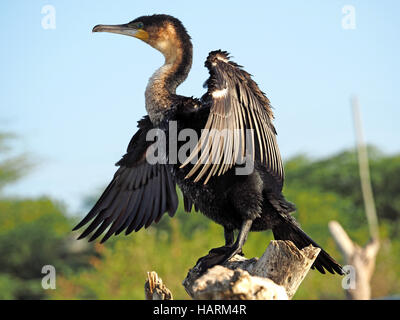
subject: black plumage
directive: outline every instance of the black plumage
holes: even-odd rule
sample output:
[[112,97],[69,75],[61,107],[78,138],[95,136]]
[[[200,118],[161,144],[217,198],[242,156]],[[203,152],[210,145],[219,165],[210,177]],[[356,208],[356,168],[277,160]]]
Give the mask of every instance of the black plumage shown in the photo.
[[[74,229],[78,229],[91,222],[79,238],[91,235],[90,241],[105,233],[101,242],[123,231],[128,234],[159,221],[164,213],[174,216],[178,203],[176,184],[182,191],[185,211],[189,212],[194,208],[224,227],[225,246],[213,249],[213,258],[204,257],[200,261],[204,269],[225,261],[241,250],[249,232],[272,229],[275,239],[291,240],[299,249],[309,245],[319,246],[303,232],[291,214],[296,207],[286,200],[282,193],[284,170],[276,139],[276,131],[273,125],[273,115],[269,100],[247,72],[239,65],[231,61],[227,52],[219,50],[210,52],[205,64],[211,74],[205,85],[207,91],[201,99],[176,95],[176,87],[185,80],[190,70],[192,58],[192,44],[186,30],[178,19],[165,15],[142,16],[125,25],[109,26],[100,25],[93,28],[94,32],[110,32],[133,36],[142,40],[160,51],[165,56],[165,63],[151,78],[146,90],[146,107],[148,115],[138,122],[138,130],[131,140],[126,153],[117,164],[119,168],[111,182],[90,212]],[[170,145],[175,144],[178,151],[187,142],[178,140],[171,130],[171,123],[175,123],[178,134],[188,128],[200,137],[183,159],[170,152]],[[153,130],[160,130],[165,134],[167,145],[162,156],[163,162],[149,163],[147,156],[155,145],[146,136]],[[342,267],[322,249],[313,266],[322,273],[329,272],[343,274]],[[244,174],[239,174],[240,169],[244,169],[249,162],[252,169]],[[240,230],[235,242],[234,230]]]
[[151,142],[146,141],[146,133],[153,127],[147,116],[139,122],[139,130],[133,137],[128,147],[127,152],[117,164],[119,168],[115,174],[113,179],[93,208],[88,214],[74,229],[78,229],[94,218],[92,222],[79,238],[84,238],[96,229],[95,233],[91,236],[90,242],[98,237],[110,226],[110,228],[101,241],[105,242],[113,233],[118,234],[125,230],[127,234],[140,230],[143,226],[147,227],[154,221],[159,221],[164,213],[168,212],[170,216],[174,215],[178,205],[178,200],[175,185],[169,165],[156,164],[150,165],[146,160],[145,155],[147,148],[151,146]]

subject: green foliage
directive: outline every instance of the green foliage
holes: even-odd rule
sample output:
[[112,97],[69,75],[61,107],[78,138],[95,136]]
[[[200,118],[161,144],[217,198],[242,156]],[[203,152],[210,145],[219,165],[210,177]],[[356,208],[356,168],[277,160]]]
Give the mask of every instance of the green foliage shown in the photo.
[[[97,257],[90,260],[93,268],[58,279],[57,290],[51,292],[51,297],[55,299],[144,299],[143,287],[147,272],[154,270],[161,276],[164,282],[173,293],[175,299],[189,299],[181,284],[189,268],[193,266],[198,258],[206,254],[209,249],[223,244],[223,231],[221,227],[213,223],[198,213],[184,213],[181,207],[173,220],[166,216],[161,220],[168,226],[168,232],[157,227],[153,227],[128,236],[121,235],[111,239],[104,245],[96,244]],[[346,215],[348,209],[352,207],[350,201],[343,201],[338,195],[315,191],[309,192],[299,192],[294,189],[286,189],[287,198],[296,203],[298,210],[296,217],[301,223],[304,230],[327,251],[340,262],[341,257],[328,231],[327,225],[330,220],[339,220],[355,241],[363,246],[368,239],[368,230],[365,226],[357,229],[351,226],[351,213]],[[400,291],[399,267],[400,263],[397,252],[400,242],[388,239],[389,230],[385,223],[381,228],[381,233],[385,239],[377,263],[377,271],[372,283],[374,297],[392,295]],[[345,295],[341,285],[342,277],[335,275],[323,275],[316,271],[310,271],[297,293],[294,299],[344,299]],[[246,257],[261,256],[272,237],[271,232],[259,232],[250,234],[244,250]],[[195,229],[189,237],[184,230],[187,215],[192,218],[201,220],[208,227]]]
[[7,274],[0,274],[0,300],[10,300],[16,298],[18,294],[19,286],[20,288],[20,283],[19,279],[14,277]]
[[69,264],[65,260],[67,252],[64,249],[64,242],[65,236],[71,231],[71,222],[67,219],[59,205],[54,204],[51,200],[43,198],[38,200],[24,200],[10,199],[0,201],[0,253],[1,257],[7,257],[0,260],[0,285],[8,286],[8,282],[12,281],[14,285],[9,287],[13,290],[7,293],[15,298],[40,298],[44,297],[44,292],[41,286],[41,279],[43,276],[41,273],[42,267],[49,264],[54,266],[58,272],[67,271]]
[[[371,163],[371,177],[376,200],[376,204],[379,216],[382,218],[397,224],[399,226],[400,224],[400,199],[398,195],[400,188],[400,182],[398,178],[400,175],[400,155],[389,157],[383,157]],[[397,232],[400,232],[398,227]]]
[[[112,237],[105,245],[95,244],[94,252],[85,240],[76,241],[76,235],[70,232],[73,225],[64,208],[50,199],[0,199],[0,299],[144,299],[143,287],[147,272],[155,269],[173,293],[175,299],[188,299],[181,283],[189,268],[212,248],[224,245],[223,228],[216,225],[199,213],[184,213],[182,201],[173,220],[165,215],[159,223],[132,235]],[[296,204],[297,210],[294,214],[304,230],[327,251],[340,262],[341,257],[328,231],[329,220],[339,220],[354,241],[364,246],[369,237],[363,205],[355,153],[347,151],[326,159],[314,161],[304,156],[293,157],[286,165],[286,182],[284,193],[287,199]],[[385,157],[375,149],[369,148],[371,172],[379,216],[382,241],[372,282],[373,298],[392,295],[400,293],[400,239],[396,236],[400,229],[400,203],[399,192],[400,156]],[[344,299],[344,293],[341,285],[342,277],[335,275],[322,275],[316,271],[310,271],[298,291],[294,299]],[[26,156],[9,157],[1,156],[0,161],[0,189],[19,178],[27,167]],[[272,232],[256,232],[250,234],[243,251],[247,257],[260,256],[272,238]],[[45,291],[41,287],[42,267],[48,264],[55,266],[57,273],[57,289]],[[0,134],[0,151],[6,152],[9,136]],[[88,210],[98,197],[86,199]]]
[[[343,200],[349,200],[353,206],[350,212],[352,212],[351,219],[352,226],[357,227],[365,226],[365,218],[362,194],[360,185],[359,171],[356,152],[352,151],[346,151],[322,160],[313,161],[304,156],[297,156],[286,163],[286,180],[287,186],[296,188],[298,190],[317,190],[338,194]],[[390,156],[385,156],[374,147],[369,147],[368,150],[372,184],[377,209],[378,217],[391,223],[400,224],[400,199],[397,195],[400,189],[400,180],[395,177],[400,177],[400,155]],[[400,227],[393,230],[397,235]]]
[[[97,244],[97,250],[100,257],[92,260],[92,269],[63,278],[59,287],[53,294],[52,298],[83,299],[144,299],[143,286],[147,271],[156,270],[177,299],[185,299],[189,298],[182,288],[181,282],[188,270],[200,256],[205,255],[209,249],[223,244],[223,232],[221,227],[214,224],[200,214],[194,212],[187,214],[180,205],[175,217],[171,219],[165,216],[159,224],[127,237],[121,236],[113,238],[103,246]],[[286,167],[287,178],[284,193],[287,199],[297,205],[295,216],[309,235],[336,259],[341,262],[341,256],[328,232],[328,223],[332,220],[338,220],[357,243],[364,245],[368,240],[369,236],[362,204],[357,197],[361,196],[358,177],[358,170],[355,154],[350,151],[321,161],[313,161],[301,155],[289,161]],[[377,262],[377,271],[372,281],[374,298],[394,294],[400,292],[400,260],[397,253],[400,245],[400,241],[391,237],[395,224],[388,224],[384,220],[381,224],[381,233],[384,240]],[[302,284],[294,299],[344,299],[345,295],[341,285],[342,277],[335,275],[323,275],[316,271],[311,271]],[[252,257],[261,255],[272,238],[271,232],[250,233],[244,248],[245,256]],[[372,161],[375,170],[374,174],[379,177],[399,169],[400,165],[394,157],[383,158],[377,151],[370,150]],[[390,163],[393,159],[393,165],[383,170],[381,162]],[[375,176],[375,184],[379,182]]]
[[58,279],[58,289],[50,293],[54,299],[144,299],[143,285],[148,271],[156,270],[173,293],[175,299],[181,299],[188,298],[181,283],[187,272],[199,256],[205,255],[212,246],[222,245],[223,235],[221,227],[210,224],[206,232],[198,230],[191,238],[185,238],[180,228],[180,217],[187,213],[179,212],[173,220],[166,215],[163,219],[168,221],[172,232],[167,237],[152,227],[127,237],[122,235],[115,238],[110,242],[103,245],[97,244],[96,249],[101,258],[95,258],[91,259],[92,268],[70,276]]
[[[43,265],[53,265],[57,271],[65,274],[85,265],[85,257],[81,254],[71,253],[67,236],[72,228],[71,219],[66,217],[65,210],[58,204],[46,198],[34,199],[10,199],[0,198],[0,299],[32,299],[45,298],[46,294],[41,285],[41,280],[44,275],[41,273]],[[0,188],[22,176],[26,168],[26,162],[24,157],[9,157],[4,160],[0,159]],[[4,142],[9,136],[0,133],[0,150],[4,152],[9,151]]]

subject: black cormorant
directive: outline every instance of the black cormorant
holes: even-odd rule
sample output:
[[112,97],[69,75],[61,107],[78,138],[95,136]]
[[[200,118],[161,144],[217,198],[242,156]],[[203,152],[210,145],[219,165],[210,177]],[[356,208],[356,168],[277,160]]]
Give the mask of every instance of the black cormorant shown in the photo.
[[[227,52],[219,50],[210,52],[205,63],[211,76],[204,84],[208,91],[199,99],[177,95],[175,90],[186,78],[192,65],[192,46],[191,39],[181,22],[170,15],[141,16],[127,24],[117,25],[96,25],[92,32],[108,32],[131,36],[142,40],[162,53],[166,61],[150,79],[145,92],[145,102],[148,115],[138,122],[138,130],[131,140],[126,153],[116,165],[119,167],[110,183],[90,212],[74,229],[78,229],[91,222],[79,238],[85,237],[92,233],[90,242],[106,232],[101,242],[123,231],[127,234],[159,221],[164,213],[174,216],[178,203],[176,183],[183,193],[185,210],[190,212],[193,206],[206,216],[224,227],[225,246],[210,250],[212,254],[201,259],[201,267],[205,270],[213,265],[222,263],[241,251],[249,232],[271,229],[275,239],[290,240],[300,249],[309,245],[320,247],[303,232],[291,214],[295,209],[294,205],[286,201],[282,193],[284,173],[281,157],[277,144],[272,112],[269,100],[247,72],[231,60]],[[322,273],[329,272],[343,274],[341,266],[322,249],[313,266]],[[176,134],[182,132],[186,135],[192,131],[200,138],[189,146],[185,145],[186,140]],[[159,161],[149,161],[149,153]],[[160,147],[160,141],[166,142],[165,148]],[[235,241],[234,230],[240,230]]]

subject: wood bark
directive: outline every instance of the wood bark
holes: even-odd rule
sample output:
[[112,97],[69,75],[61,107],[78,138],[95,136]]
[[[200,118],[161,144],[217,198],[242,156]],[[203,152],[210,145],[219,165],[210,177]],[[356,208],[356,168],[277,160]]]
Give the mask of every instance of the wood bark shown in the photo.
[[311,245],[300,250],[290,241],[271,241],[271,242],[264,254],[256,264],[252,273],[259,276],[271,279],[277,284],[284,287],[290,299],[294,296],[299,286],[307,274],[318,255],[321,250],[320,248],[316,248]]

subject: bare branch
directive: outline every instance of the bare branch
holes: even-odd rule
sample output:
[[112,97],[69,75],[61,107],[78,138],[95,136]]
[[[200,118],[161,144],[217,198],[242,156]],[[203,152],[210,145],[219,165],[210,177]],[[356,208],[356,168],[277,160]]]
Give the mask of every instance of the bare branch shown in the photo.
[[346,292],[348,299],[355,300],[367,300],[371,298],[371,292],[370,281],[374,271],[376,258],[379,248],[379,242],[377,238],[374,238],[363,248],[352,241],[339,223],[335,221],[331,221],[329,224],[329,229],[337,245],[342,252],[346,262],[346,265],[349,265],[353,267],[355,271],[355,285],[346,289]]
[[336,221],[330,221],[328,225],[330,232],[332,235],[338,247],[342,254],[345,258],[347,261],[354,253],[354,249],[355,251],[354,245],[352,241],[340,224]]
[[347,288],[346,292],[348,299],[371,299],[371,293],[370,280],[374,271],[376,258],[379,248],[379,229],[377,216],[370,178],[367,149],[364,140],[360,113],[360,109],[357,97],[353,97],[351,102],[352,106],[357,145],[357,151],[361,186],[367,220],[371,237],[371,241],[363,248],[353,242],[338,222],[332,220],[329,224],[329,229],[339,249],[342,253],[347,265],[351,265],[355,271],[355,286]]
[[371,237],[374,238],[379,239],[379,233],[378,222],[375,205],[374,197],[373,195],[370,177],[368,157],[367,150],[364,139],[361,120],[360,109],[358,99],[355,95],[352,99],[352,105],[355,129],[356,133],[358,156],[359,167],[361,186],[364,202],[367,220],[370,231]]

